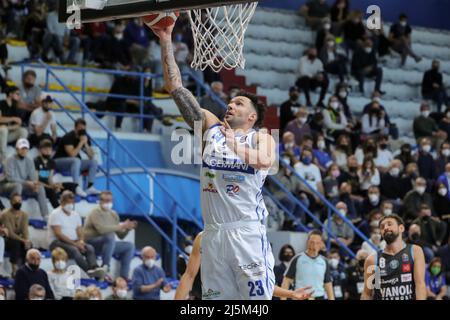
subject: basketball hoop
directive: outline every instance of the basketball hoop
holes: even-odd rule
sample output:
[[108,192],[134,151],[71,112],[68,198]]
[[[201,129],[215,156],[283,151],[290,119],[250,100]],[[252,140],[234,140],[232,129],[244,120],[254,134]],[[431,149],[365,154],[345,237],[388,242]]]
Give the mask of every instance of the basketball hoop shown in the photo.
[[245,68],[245,59],[243,53],[244,39],[246,30],[258,4],[257,2],[251,2],[215,7],[189,10],[188,14],[194,39],[194,57],[191,66],[196,69],[204,70],[209,66],[214,72],[218,72],[224,68],[228,70],[233,69],[238,67]]

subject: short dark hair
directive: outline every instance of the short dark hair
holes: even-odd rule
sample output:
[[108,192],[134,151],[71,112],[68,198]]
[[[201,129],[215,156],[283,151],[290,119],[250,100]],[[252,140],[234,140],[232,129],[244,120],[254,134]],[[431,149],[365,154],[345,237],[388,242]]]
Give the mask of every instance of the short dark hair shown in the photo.
[[18,196],[21,197],[22,197],[20,193],[16,192],[15,192],[11,193],[11,194],[9,198],[9,199],[11,203],[13,199]]
[[311,230],[308,234],[307,241],[309,241],[311,237],[311,236],[315,235],[320,236],[320,237],[323,241],[322,233],[321,231],[317,229],[315,229]]
[[80,118],[79,118],[75,121],[75,125],[74,123],[75,127],[76,127],[81,124],[82,125],[86,126],[86,121],[84,119]]
[[420,205],[420,211],[425,210],[429,210],[430,208],[430,206],[424,203]]
[[31,69],[28,70],[23,73],[23,79],[30,75],[34,77],[35,79],[37,76],[37,75],[35,71]]
[[12,93],[17,92],[15,91],[20,91],[20,89],[16,86],[8,86],[4,89],[4,93],[8,96]]
[[407,19],[408,18],[406,14],[405,13],[401,13],[399,16],[399,19]]
[[400,225],[405,225],[405,224],[402,218],[399,216],[395,214],[392,214],[388,216],[383,216],[380,221],[379,224],[380,227],[381,225],[381,224],[384,220],[388,219],[392,219],[396,220],[397,224]]
[[52,144],[51,140],[47,139],[44,139],[40,141],[39,145],[39,149],[46,148],[48,147],[53,148],[53,142]]
[[112,285],[112,287],[115,287],[113,288],[117,287],[118,283],[118,280],[122,280],[126,281],[124,278],[119,276],[118,278],[117,276],[117,278],[113,280]]
[[257,119],[255,123],[255,127],[259,128],[263,125],[265,114],[267,108],[265,104],[260,101],[258,97],[254,94],[248,92],[242,91],[235,96],[240,96],[248,98],[251,102],[257,113]]

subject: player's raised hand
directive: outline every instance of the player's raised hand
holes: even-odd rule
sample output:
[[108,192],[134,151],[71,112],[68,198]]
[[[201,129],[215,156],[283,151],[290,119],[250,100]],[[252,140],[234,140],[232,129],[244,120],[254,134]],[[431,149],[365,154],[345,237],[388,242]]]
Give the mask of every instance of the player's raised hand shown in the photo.
[[235,137],[235,133],[226,120],[225,120],[221,123],[222,125],[222,127],[220,129],[221,133],[224,135],[227,146],[232,150],[235,150],[236,144]]
[[146,24],[144,18],[142,18],[143,23],[145,24],[162,40],[172,40],[172,32],[174,28],[175,24],[175,23],[167,27],[163,28],[157,27],[158,26],[153,26],[151,27]]

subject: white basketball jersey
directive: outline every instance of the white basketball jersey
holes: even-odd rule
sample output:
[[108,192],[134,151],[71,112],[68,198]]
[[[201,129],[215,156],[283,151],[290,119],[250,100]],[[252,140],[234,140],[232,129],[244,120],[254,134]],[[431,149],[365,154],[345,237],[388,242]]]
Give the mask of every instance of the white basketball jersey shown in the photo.
[[[246,220],[255,220],[262,221],[267,217],[268,213],[262,195],[262,190],[268,170],[258,170],[245,163],[235,154],[229,148],[226,144],[224,135],[220,131],[220,123],[209,129],[206,133],[205,147],[203,153],[203,161],[200,180],[202,213],[205,224],[216,223],[225,223]],[[254,140],[256,131],[253,130],[248,133],[240,136],[236,136],[236,142],[254,148]]]

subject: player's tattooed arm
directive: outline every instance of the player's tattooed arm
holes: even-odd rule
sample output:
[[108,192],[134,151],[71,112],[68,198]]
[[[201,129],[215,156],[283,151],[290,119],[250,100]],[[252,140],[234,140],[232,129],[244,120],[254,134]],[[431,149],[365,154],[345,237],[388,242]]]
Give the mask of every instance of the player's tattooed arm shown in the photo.
[[163,40],[161,44],[162,57],[164,73],[164,77],[166,88],[169,92],[174,100],[181,114],[188,125],[192,128],[194,128],[194,122],[204,120],[204,114],[197,100],[189,90],[183,87],[182,82],[181,74],[175,60],[173,48],[171,40]]

